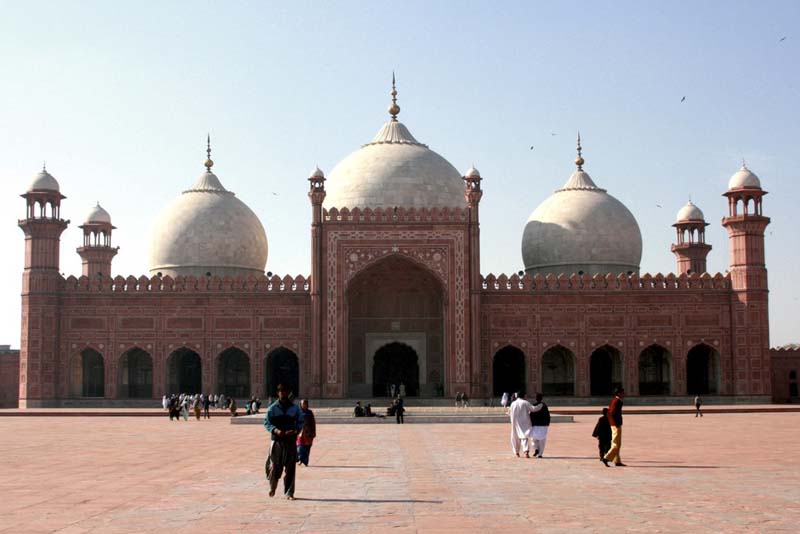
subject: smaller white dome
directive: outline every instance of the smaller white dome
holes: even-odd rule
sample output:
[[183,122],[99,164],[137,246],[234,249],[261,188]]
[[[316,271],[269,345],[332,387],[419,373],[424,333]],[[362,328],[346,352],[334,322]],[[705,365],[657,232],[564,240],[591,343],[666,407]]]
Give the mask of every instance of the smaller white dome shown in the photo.
[[317,166],[315,166],[315,168],[310,172],[309,177],[312,178],[324,178],[324,174],[322,170]]
[[43,168],[34,178],[27,189],[27,192],[40,191],[52,191],[59,192],[60,188],[56,179]]
[[91,209],[86,218],[83,224],[100,223],[111,224],[111,219],[109,213],[105,209],[100,206],[98,201],[96,206]]
[[465,177],[470,178],[475,177],[480,178],[480,172],[473,166],[472,166],[465,172]]
[[676,216],[676,222],[691,221],[704,221],[704,215],[702,211],[695,205],[689,200],[686,205],[681,208],[678,212]]
[[729,190],[743,188],[761,188],[760,180],[753,172],[748,169],[746,165],[743,165],[730,179],[728,184]]

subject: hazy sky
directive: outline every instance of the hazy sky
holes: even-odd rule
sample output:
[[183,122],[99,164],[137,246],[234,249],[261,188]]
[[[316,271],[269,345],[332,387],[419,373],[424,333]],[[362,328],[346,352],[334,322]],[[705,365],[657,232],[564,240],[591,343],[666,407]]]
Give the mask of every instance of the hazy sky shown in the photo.
[[726,271],[729,258],[727,234],[719,224],[727,209],[722,193],[744,156],[768,192],[763,209],[772,219],[766,241],[770,286],[771,346],[800,340],[797,223],[799,118],[800,2],[532,2],[409,1],[399,2],[70,2],[0,1],[0,236],[4,249],[0,342],[19,347],[20,289],[24,244],[17,220],[25,215],[22,194],[44,160],[66,196],[61,215],[73,221],[62,236],[61,271],[80,275],[80,222],[97,199],[110,213],[116,227],[112,241],[121,248],[113,264],[114,274],[147,274],[149,237],[156,214],[202,173],[206,133],[211,131],[215,171],[223,184],[256,211],[267,231],[270,248],[267,269],[281,275],[310,273],[310,215],[306,177],[316,163],[326,171],[374,135],[387,119],[391,72],[397,72],[401,119],[416,137],[464,171],[473,161],[485,179],[481,211],[483,273],[512,273],[521,269],[520,239],[529,213],[567,180],[574,168],[575,132],[581,130],[587,169],[596,183],[624,202],[637,218],[644,238],[642,273],[675,271],[673,217],[690,196],[709,220],[709,271]]

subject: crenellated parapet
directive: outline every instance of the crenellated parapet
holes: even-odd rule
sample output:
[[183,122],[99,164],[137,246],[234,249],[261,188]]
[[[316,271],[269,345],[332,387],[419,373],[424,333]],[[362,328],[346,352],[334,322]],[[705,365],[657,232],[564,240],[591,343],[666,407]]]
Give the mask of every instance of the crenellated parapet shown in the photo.
[[91,278],[86,276],[62,278],[59,289],[65,293],[291,293],[300,294],[309,293],[311,278],[300,275],[293,277],[287,275],[283,277],[277,275],[271,276],[226,277],[212,276],[208,277],[182,276],[175,277],[154,275],[150,277],[144,276],[137,277]]
[[621,274],[617,275],[610,273],[603,275],[597,274],[593,276],[587,274],[557,275],[549,274],[545,276],[526,274],[522,276],[515,274],[510,277],[504,274],[497,276],[491,274],[481,277],[481,288],[486,292],[574,291],[595,290],[612,290],[616,291],[637,290],[676,290],[697,289],[726,291],[731,289],[731,276],[718,273],[713,276],[707,273],[700,274],[694,273],[676,275],[672,273],[665,275],[658,273],[654,275]]
[[332,208],[323,210],[323,220],[327,223],[357,223],[361,222],[376,223],[395,223],[402,222],[407,223],[420,222],[424,223],[435,222],[452,222],[463,223],[469,221],[469,209],[453,207],[429,208],[404,208],[400,207],[384,208],[344,208]]

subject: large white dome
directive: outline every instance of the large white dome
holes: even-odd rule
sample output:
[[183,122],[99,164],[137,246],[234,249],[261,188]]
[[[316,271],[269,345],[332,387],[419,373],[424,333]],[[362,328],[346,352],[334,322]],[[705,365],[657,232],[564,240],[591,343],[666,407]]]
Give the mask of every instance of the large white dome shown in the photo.
[[597,274],[638,272],[642,253],[642,237],[636,220],[630,211],[618,200],[596,185],[591,178],[581,167],[583,160],[579,157],[579,168],[570,178],[565,185],[537,207],[528,219],[522,239],[522,254],[526,272],[533,274],[585,273],[591,275]]
[[418,208],[429,207],[465,207],[464,186],[460,173],[444,158],[415,139],[405,125],[393,119],[384,125],[372,141],[348,156],[333,169],[328,177],[324,207],[329,208],[358,207],[362,208],[395,207]]
[[150,272],[173,276],[180,275],[202,276],[208,274],[219,276],[263,275],[268,253],[267,235],[259,219],[248,206],[223,187],[216,175],[209,170],[212,163],[209,159],[207,171],[203,173],[192,188],[184,192],[163,211],[157,219],[151,243]]

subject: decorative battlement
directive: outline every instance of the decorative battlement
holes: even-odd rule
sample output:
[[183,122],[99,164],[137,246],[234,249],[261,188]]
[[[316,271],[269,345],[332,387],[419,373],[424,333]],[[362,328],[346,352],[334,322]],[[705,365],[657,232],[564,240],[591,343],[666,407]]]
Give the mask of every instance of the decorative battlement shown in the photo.
[[168,275],[160,277],[155,275],[151,277],[141,276],[137,278],[133,276],[108,278],[99,277],[91,280],[88,276],[60,278],[59,290],[68,293],[220,293],[228,292],[241,293],[285,293],[308,294],[312,278],[299,275],[293,278],[287,275],[282,278],[277,275],[270,277],[265,276],[231,277],[212,276],[208,277],[180,276],[174,278]]
[[323,209],[323,219],[325,223],[344,223],[363,222],[386,223],[409,222],[469,222],[469,209],[456,207],[412,208],[395,207],[391,208],[351,208],[339,208]]
[[490,274],[480,279],[483,291],[520,291],[610,290],[614,291],[635,290],[679,290],[686,289],[731,290],[731,276],[718,273],[713,276],[707,273],[700,275],[696,273],[676,275],[672,273],[665,275],[659,273],[655,275],[647,274],[640,276],[636,274],[629,275],[625,274],[616,275],[609,273],[604,276],[599,274],[593,276],[573,274],[569,276],[565,274],[543,276],[539,274],[532,276],[528,274],[521,276],[515,274],[510,277],[504,274],[497,276]]

